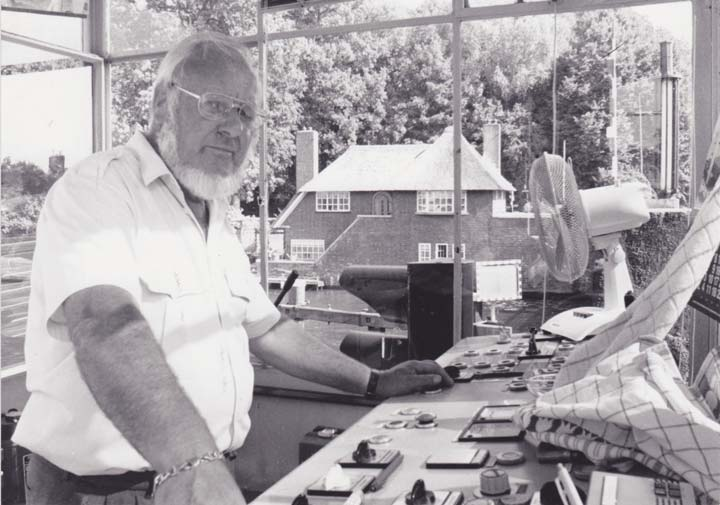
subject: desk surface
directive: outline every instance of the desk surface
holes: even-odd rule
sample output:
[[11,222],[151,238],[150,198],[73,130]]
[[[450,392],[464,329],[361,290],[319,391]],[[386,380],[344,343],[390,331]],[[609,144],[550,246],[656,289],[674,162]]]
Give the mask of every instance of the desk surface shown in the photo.
[[[423,478],[429,491],[462,487],[467,501],[472,498],[472,490],[479,486],[480,469],[427,470],[423,464],[429,456],[453,448],[486,448],[493,455],[506,450],[520,450],[525,454],[526,463],[516,466],[502,467],[512,479],[532,480],[538,489],[545,482],[554,478],[557,474],[555,465],[538,463],[535,456],[535,448],[526,442],[455,442],[457,436],[473,415],[484,404],[529,402],[533,396],[527,392],[510,392],[507,388],[510,379],[492,379],[458,384],[451,388],[435,395],[419,394],[393,398],[383,402],[347,430],[253,501],[253,505],[289,505],[296,496],[324,476],[335,463],[352,452],[360,441],[379,434],[390,435],[392,442],[374,448],[399,450],[405,459],[378,492],[365,494],[365,503],[376,505],[391,505],[397,497],[408,492],[417,478]],[[414,405],[426,412],[434,412],[437,416],[438,427],[431,429],[387,429],[382,426],[386,421],[413,418],[400,415],[397,411]],[[437,360],[443,366],[460,360],[467,349],[482,349],[495,344],[496,337],[471,337],[463,340]],[[343,498],[310,497],[311,505],[322,503],[332,505],[345,502]],[[376,474],[381,470],[371,469],[344,469],[349,475]]]

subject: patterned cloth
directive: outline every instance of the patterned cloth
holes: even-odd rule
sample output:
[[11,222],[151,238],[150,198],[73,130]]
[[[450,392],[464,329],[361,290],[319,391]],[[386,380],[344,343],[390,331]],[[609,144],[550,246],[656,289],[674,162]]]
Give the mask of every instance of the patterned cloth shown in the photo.
[[554,390],[539,397],[536,402],[520,409],[514,420],[525,427],[529,438],[580,451],[594,461],[622,458],[630,458],[663,475],[683,478],[716,502],[720,501],[720,348],[716,348],[706,359],[691,387],[685,385],[666,345],[663,340],[685,308],[692,294],[701,281],[720,243],[720,184],[710,194],[695,219],[691,228],[663,270],[624,313],[600,330],[595,338],[576,347],[558,376]]

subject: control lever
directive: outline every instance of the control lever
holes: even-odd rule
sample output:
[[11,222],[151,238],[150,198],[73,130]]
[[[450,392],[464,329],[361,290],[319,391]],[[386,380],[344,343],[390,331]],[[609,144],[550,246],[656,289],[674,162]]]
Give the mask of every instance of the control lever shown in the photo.
[[370,448],[367,440],[362,440],[358,445],[356,449],[352,454],[352,457],[355,462],[362,463],[366,463],[371,462],[375,459],[376,453],[375,449]]
[[309,505],[309,502],[307,496],[303,493],[301,493],[296,496],[293,500],[291,505]]
[[423,479],[418,479],[414,484],[411,492],[406,495],[405,500],[406,505],[429,505],[435,503],[435,494],[431,491],[427,490]]
[[537,328],[533,327],[529,328],[530,338],[527,353],[528,356],[538,355],[540,352],[537,346],[536,340]]
[[292,287],[294,283],[299,276],[298,270],[293,269],[285,281],[282,287],[281,291],[276,298],[274,304],[277,307],[287,293]]

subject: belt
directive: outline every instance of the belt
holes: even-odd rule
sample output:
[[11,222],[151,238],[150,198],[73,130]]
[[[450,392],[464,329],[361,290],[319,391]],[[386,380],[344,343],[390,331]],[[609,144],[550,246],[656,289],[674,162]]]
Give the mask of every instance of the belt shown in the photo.
[[[76,492],[83,494],[104,496],[125,491],[133,491],[144,492],[147,498],[152,498],[154,491],[154,479],[157,473],[153,471],[129,471],[125,473],[114,475],[87,475],[81,476],[68,472],[68,479],[75,483]],[[225,459],[230,461],[236,458],[236,454],[233,450],[224,452]]]
[[108,495],[125,491],[136,491],[145,492],[145,496],[149,498],[152,497],[154,490],[154,478],[157,472],[151,471],[137,472],[132,471],[121,474],[115,475],[93,475],[79,476],[68,472],[68,478],[75,483],[76,492],[84,494],[95,495]]

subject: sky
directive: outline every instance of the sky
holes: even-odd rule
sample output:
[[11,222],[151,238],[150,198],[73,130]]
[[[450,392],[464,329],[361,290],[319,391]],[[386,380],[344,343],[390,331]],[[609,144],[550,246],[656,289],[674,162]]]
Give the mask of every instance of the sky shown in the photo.
[[[66,157],[66,165],[72,165],[92,152],[90,95],[90,75],[88,67],[45,73],[5,76],[1,78],[2,90],[0,97],[0,148],[2,157],[9,156],[13,159],[31,161],[46,170],[49,156],[62,152]],[[81,49],[80,20],[76,18],[49,16],[39,16],[3,11],[1,21],[3,30],[7,30],[76,49]],[[676,37],[690,42],[692,30],[692,15],[690,1],[631,8],[658,26],[667,29]],[[3,65],[48,58],[41,51],[31,50],[1,41],[0,52]],[[396,9],[410,9],[421,4],[425,0],[395,0]]]

